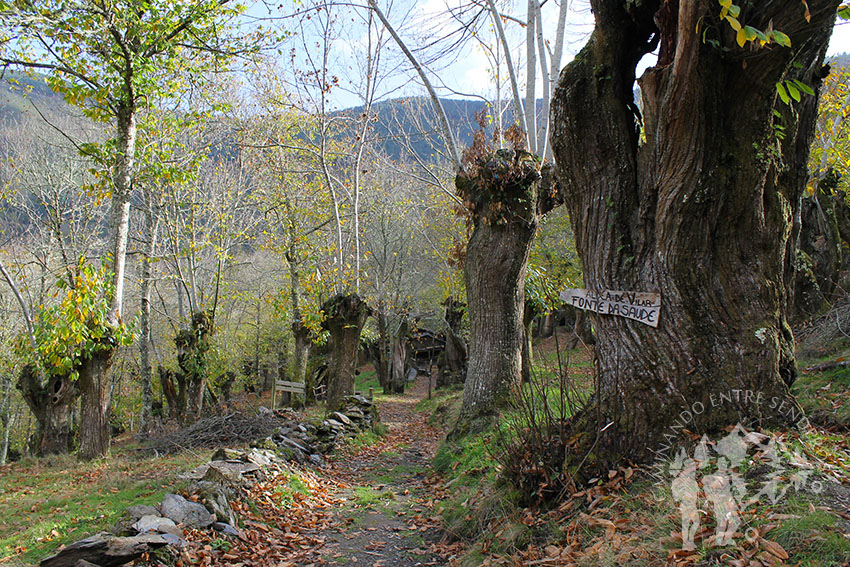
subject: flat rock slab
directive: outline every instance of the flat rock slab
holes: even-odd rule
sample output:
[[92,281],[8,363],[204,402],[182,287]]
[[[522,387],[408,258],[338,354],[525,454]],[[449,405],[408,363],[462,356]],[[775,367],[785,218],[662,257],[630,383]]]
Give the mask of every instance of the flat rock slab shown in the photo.
[[149,532],[158,533],[168,533],[176,535],[182,535],[182,532],[172,519],[151,515],[145,515],[131,526],[140,534],[144,534]]
[[211,525],[214,521],[213,517],[203,505],[187,500],[183,497],[175,494],[166,494],[163,499],[161,506],[162,515],[173,520],[176,524],[181,525],[185,528],[205,528]]
[[171,538],[158,534],[148,534],[131,537],[117,537],[105,532],[103,532],[68,545],[56,554],[41,561],[40,567],[73,567],[80,562],[90,563],[102,567],[117,567],[134,560],[155,549],[163,547],[169,544]]

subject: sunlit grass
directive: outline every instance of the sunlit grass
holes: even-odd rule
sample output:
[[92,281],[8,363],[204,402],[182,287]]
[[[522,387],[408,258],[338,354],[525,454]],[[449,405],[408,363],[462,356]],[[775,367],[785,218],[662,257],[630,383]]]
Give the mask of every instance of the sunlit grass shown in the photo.
[[0,470],[0,557],[13,557],[16,563],[35,564],[55,551],[58,547],[111,528],[122,511],[130,505],[159,504],[164,493],[178,491],[186,484],[176,476],[208,459],[209,454],[184,453],[167,457],[134,458],[128,451],[118,451],[109,459],[87,463],[78,462],[73,456],[57,456],[39,459],[27,459]]

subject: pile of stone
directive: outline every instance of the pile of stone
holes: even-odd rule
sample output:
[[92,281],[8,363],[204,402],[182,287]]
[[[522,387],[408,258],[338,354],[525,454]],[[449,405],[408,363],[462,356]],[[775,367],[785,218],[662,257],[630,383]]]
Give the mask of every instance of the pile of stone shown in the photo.
[[379,420],[376,406],[370,399],[358,394],[344,398],[341,410],[330,413],[317,430],[317,435],[331,443],[329,452],[333,450],[336,443],[359,432],[373,429]]
[[359,394],[344,397],[341,410],[331,413],[319,423],[291,421],[279,427],[271,436],[253,443],[252,446],[276,452],[280,458],[302,464],[309,463],[320,467],[325,463],[322,455],[332,453],[338,444],[349,438],[356,436],[360,432],[370,430],[379,422],[377,407],[373,401]]
[[229,503],[252,484],[265,479],[265,470],[278,466],[283,460],[322,466],[324,462],[322,455],[332,452],[339,442],[373,428],[379,422],[377,408],[372,401],[361,395],[345,397],[341,410],[333,412],[319,423],[299,422],[292,416],[269,436],[253,443],[247,451],[220,449],[213,454],[211,461],[181,476],[191,481],[187,490],[195,501],[176,494],[166,494],[158,506],[132,506],[126,509],[111,532],[102,532],[67,546],[41,562],[41,567],[117,567],[163,547],[178,550],[189,544],[183,539],[187,529],[212,529],[224,536],[244,537],[238,528],[239,520]]
[[189,545],[183,538],[186,529],[198,529],[211,528],[224,534],[239,537],[241,533],[230,524],[218,521],[218,517],[202,504],[188,500],[182,496],[170,493],[165,495],[159,507],[140,505],[127,507],[112,532],[102,532],[64,547],[56,554],[41,561],[40,567],[112,567],[124,564],[166,546],[179,550]]
[[41,567],[111,567],[124,564],[163,547],[179,550],[189,544],[183,539],[187,529],[213,529],[222,536],[244,537],[238,528],[238,518],[229,503],[249,485],[266,477],[263,469],[278,462],[277,456],[272,452],[253,449],[243,452],[220,450],[213,455],[213,460],[182,476],[190,480],[188,491],[197,501],[190,500],[177,494],[166,494],[158,506],[143,505],[131,506],[122,513],[111,533],[103,532],[67,546],[55,555],[41,561]]

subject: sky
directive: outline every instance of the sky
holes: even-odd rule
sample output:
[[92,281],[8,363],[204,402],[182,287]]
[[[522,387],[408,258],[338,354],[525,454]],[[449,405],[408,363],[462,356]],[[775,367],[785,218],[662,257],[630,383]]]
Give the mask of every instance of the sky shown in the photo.
[[[456,98],[483,97],[494,100],[494,66],[492,56],[480,44],[496,45],[496,35],[489,20],[485,20],[486,25],[478,27],[480,43],[474,39],[467,41],[463,49],[447,49],[448,42],[437,43],[431,50],[417,51],[417,56],[427,62],[428,75],[442,96]],[[351,4],[337,4],[341,7],[330,65],[341,80],[331,95],[331,106],[336,109],[362,105],[362,98],[357,96],[363,64],[365,46],[370,36],[366,31],[364,0],[349,0]],[[448,12],[470,4],[468,0],[377,0],[380,6],[406,43],[414,49],[459,28]],[[423,85],[391,39],[382,51],[383,77],[377,96],[378,100],[407,96],[421,96],[426,93]],[[584,45],[594,26],[588,0],[563,0],[571,2],[567,20],[567,34],[561,67],[566,65]],[[520,69],[520,89],[524,83],[524,59],[525,29],[516,22],[506,21],[505,26],[515,66]],[[554,44],[554,34],[560,0],[546,0],[543,10],[544,37],[551,48]],[[850,53],[850,24],[839,24],[834,30],[828,54]],[[526,2],[522,0],[496,0],[503,12],[524,19]],[[302,41],[299,48],[302,52],[318,50],[315,42],[300,40],[314,32],[307,31],[294,34],[295,41]],[[510,91],[502,65],[502,99],[509,99]],[[303,23],[307,28],[317,30],[320,17]],[[542,83],[538,72],[536,98],[542,97]],[[258,0],[262,6],[269,7],[267,0]],[[652,61],[646,60],[642,66],[649,66]]]
[[[568,37],[562,63],[564,67],[584,45],[593,27],[593,21],[586,0],[574,0],[571,5],[568,20]],[[470,89],[474,90],[474,85],[486,85],[490,79],[489,71],[490,65],[484,53],[479,49],[471,49],[469,55],[460,59],[450,70],[453,83],[468,85]],[[828,56],[843,53],[850,53],[850,22],[836,25],[829,45]],[[450,0],[419,0],[422,12],[436,12]],[[550,21],[553,29],[556,16],[551,10],[547,19],[544,12],[544,29]]]

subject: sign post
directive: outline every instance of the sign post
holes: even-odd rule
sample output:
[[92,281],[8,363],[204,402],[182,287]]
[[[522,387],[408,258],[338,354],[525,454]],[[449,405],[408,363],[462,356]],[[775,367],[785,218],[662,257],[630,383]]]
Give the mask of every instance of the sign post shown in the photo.
[[605,315],[613,315],[631,319],[653,327],[657,327],[660,315],[661,299],[660,294],[652,292],[618,291],[607,290],[598,292],[582,289],[569,288],[561,292],[559,296],[561,300],[571,306]]

